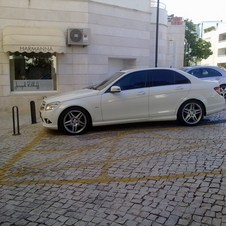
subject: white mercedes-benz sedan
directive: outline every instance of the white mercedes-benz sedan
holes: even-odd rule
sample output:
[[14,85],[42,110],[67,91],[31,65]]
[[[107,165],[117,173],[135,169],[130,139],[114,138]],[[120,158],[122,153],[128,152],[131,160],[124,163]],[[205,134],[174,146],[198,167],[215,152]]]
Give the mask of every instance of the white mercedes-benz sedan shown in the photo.
[[60,129],[65,133],[77,135],[86,132],[92,126],[96,126],[149,121],[155,121],[178,120],[181,124],[191,126],[197,125],[205,116],[222,111],[225,107],[225,100],[220,94],[220,89],[217,81],[204,81],[194,76],[180,70],[169,68],[147,68],[149,69],[129,70],[119,71],[99,84],[80,90],[59,94],[43,99],[40,108],[40,114],[43,126],[52,129]]

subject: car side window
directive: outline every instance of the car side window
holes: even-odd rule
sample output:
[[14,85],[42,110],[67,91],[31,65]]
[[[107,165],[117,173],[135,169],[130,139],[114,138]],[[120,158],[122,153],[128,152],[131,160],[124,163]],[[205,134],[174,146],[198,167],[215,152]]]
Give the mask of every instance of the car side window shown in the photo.
[[126,75],[115,83],[114,86],[118,86],[123,90],[137,89],[146,87],[146,71],[139,71],[137,72],[133,72],[129,74]]
[[206,68],[202,69],[202,76],[203,78],[210,77],[218,77],[222,76],[221,73],[214,69],[209,68]]
[[181,74],[171,70],[163,70],[159,69],[161,70],[150,70],[149,73],[149,78],[148,83],[149,81],[149,86],[163,86],[168,85],[181,84],[185,84],[190,83],[190,80]]
[[199,69],[192,69],[194,70],[190,70],[188,73],[198,78],[202,78],[203,76],[202,75],[202,71]]
[[172,71],[164,70],[157,70],[155,71],[154,69],[153,74],[153,86],[157,86],[170,85],[174,84],[174,75]]
[[175,84],[184,84],[191,83],[189,79],[181,74],[176,72],[174,72],[174,77],[175,75],[174,80],[175,78]]

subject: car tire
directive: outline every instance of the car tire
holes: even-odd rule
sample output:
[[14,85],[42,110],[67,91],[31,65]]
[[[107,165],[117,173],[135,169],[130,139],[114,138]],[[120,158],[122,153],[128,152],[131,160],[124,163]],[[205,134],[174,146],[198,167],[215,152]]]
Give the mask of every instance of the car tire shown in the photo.
[[179,109],[177,117],[179,122],[184,125],[191,126],[197,125],[203,118],[204,114],[204,107],[202,103],[196,100],[190,100],[184,103],[183,103]]
[[220,84],[220,92],[222,96],[226,99],[226,84],[222,84],[221,86]]
[[89,115],[87,111],[82,108],[78,107],[72,107],[65,110],[64,110],[59,119],[59,127],[64,133],[72,135],[78,135],[87,132],[90,127],[91,123],[91,120]]

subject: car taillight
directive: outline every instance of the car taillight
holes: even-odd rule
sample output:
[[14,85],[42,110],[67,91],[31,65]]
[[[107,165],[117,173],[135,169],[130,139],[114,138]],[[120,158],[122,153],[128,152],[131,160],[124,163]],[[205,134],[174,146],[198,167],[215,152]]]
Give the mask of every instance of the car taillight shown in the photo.
[[221,95],[220,91],[220,87],[215,87],[214,90],[220,95]]

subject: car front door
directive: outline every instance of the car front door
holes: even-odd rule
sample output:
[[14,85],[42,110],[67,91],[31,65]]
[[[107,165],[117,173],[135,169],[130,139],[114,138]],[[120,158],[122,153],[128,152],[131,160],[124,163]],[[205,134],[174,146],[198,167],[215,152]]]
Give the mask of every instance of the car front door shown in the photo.
[[147,82],[147,73],[144,69],[143,71],[132,72],[126,75],[120,79],[111,86],[116,86],[120,87],[121,91],[112,93],[110,89],[103,94],[101,100],[102,112],[104,121],[124,120],[131,120],[143,118],[148,118],[148,102],[149,88],[146,86]]

